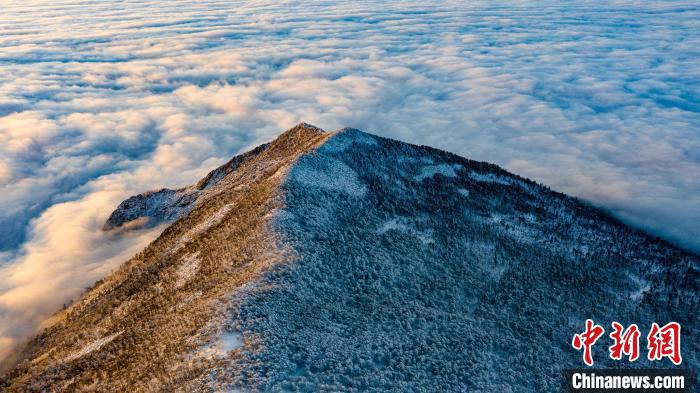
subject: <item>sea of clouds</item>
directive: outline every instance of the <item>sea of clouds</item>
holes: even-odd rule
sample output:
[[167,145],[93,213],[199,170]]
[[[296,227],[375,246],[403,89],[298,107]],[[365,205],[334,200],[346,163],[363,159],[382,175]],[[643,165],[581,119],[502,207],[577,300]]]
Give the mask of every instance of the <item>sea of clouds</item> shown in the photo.
[[507,169],[608,209],[620,218],[695,251],[700,251],[700,9],[694,2],[531,2],[213,1],[0,2],[0,282],[0,355],[40,326],[41,320],[156,237],[160,229],[106,235],[99,228],[120,200],[144,190],[188,185],[238,152],[273,138],[281,131],[303,120],[329,130],[348,126],[414,143],[426,144],[474,159],[497,163]]

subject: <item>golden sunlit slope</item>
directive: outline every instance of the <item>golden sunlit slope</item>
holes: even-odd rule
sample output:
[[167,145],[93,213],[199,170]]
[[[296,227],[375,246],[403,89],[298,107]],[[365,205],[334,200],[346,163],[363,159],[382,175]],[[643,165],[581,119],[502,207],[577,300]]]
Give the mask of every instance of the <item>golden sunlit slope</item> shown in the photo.
[[[277,188],[295,159],[324,141],[330,134],[308,125],[300,124],[284,133],[257,155],[247,158],[200,197],[194,209],[165,230],[159,238],[115,272],[100,282],[69,307],[52,317],[50,326],[34,339],[15,357],[19,364],[5,379],[5,390],[12,392],[45,391],[172,391],[187,388],[215,367],[220,358],[212,355],[221,343],[225,310],[233,306],[227,298],[237,288],[252,282],[262,272],[288,257],[268,227],[271,211],[283,204]],[[222,338],[235,341],[236,337]]]

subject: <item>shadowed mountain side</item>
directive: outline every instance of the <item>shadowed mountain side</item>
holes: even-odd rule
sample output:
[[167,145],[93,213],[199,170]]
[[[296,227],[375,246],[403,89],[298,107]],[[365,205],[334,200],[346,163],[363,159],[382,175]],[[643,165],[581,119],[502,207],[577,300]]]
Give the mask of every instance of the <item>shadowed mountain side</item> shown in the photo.
[[[607,328],[612,320],[637,324],[645,333],[652,322],[678,321],[683,325],[683,367],[698,368],[698,257],[622,224],[601,211],[487,163],[472,161],[428,147],[412,145],[349,129],[328,133],[301,123],[218,178],[210,175],[195,202],[154,243],[53,318],[52,324],[21,352],[19,365],[4,379],[7,391],[105,391],[338,390],[559,392],[562,369],[581,366],[580,354],[570,347],[571,338],[589,317]],[[607,347],[602,344],[593,351],[598,366],[629,366],[607,359]],[[639,359],[634,367],[671,366]]]

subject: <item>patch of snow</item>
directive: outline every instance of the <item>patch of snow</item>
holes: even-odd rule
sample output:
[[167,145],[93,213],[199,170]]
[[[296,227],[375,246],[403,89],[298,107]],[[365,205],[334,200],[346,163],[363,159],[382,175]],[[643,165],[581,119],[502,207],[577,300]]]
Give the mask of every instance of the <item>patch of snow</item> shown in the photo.
[[647,285],[630,294],[630,298],[633,300],[638,301],[643,297],[644,293],[645,293],[649,291],[651,287]]
[[378,234],[382,235],[389,231],[394,230],[400,231],[416,237],[424,244],[434,243],[433,234],[433,230],[419,230],[414,225],[410,225],[405,218],[393,218],[383,223],[381,227],[377,231]]
[[463,188],[459,188],[457,191],[459,194],[465,197],[467,197],[469,196],[469,192],[468,190]]
[[207,219],[199,223],[195,226],[183,236],[183,243],[192,239],[197,235],[202,233],[211,227],[221,222],[225,215],[230,212],[234,205],[232,202],[223,206],[218,210],[214,213],[207,217]]
[[536,241],[541,237],[541,232],[536,228],[537,220],[535,216],[531,214],[523,214],[519,216],[513,216],[493,212],[487,217],[482,217],[470,215],[471,219],[482,222],[488,225],[496,224],[500,232],[507,235],[513,239],[526,243],[531,243]]
[[197,252],[189,255],[185,257],[181,264],[178,268],[176,272],[176,278],[175,287],[179,288],[183,286],[191,279],[195,276],[199,268],[200,262]]
[[121,331],[111,335],[98,339],[86,345],[81,349],[68,356],[64,361],[71,361],[79,358],[98,350],[104,346],[112,341],[123,333]]
[[114,212],[110,215],[103,228],[107,230],[116,228],[139,219],[148,219],[149,225],[155,225],[163,222],[172,221],[188,213],[193,207],[200,193],[196,190],[191,188],[186,188],[178,190],[163,189],[159,191],[152,191],[130,197],[121,203]]
[[491,213],[490,220],[495,223],[498,224],[506,218],[507,218],[507,216],[497,213]]
[[227,353],[235,349],[243,347],[243,336],[241,332],[224,332],[219,340],[218,344],[223,353]]
[[523,181],[519,179],[515,178],[510,178],[505,176],[501,176],[491,173],[478,173],[473,171],[468,175],[474,180],[480,182],[496,183],[506,185],[511,185],[516,184],[518,185],[531,194],[536,195],[539,191],[535,188]]
[[383,234],[390,230],[398,230],[407,231],[408,227],[404,224],[402,219],[395,218],[385,222],[384,223],[378,231],[378,234]]
[[227,357],[230,352],[243,346],[243,336],[241,332],[235,331],[230,332],[224,331],[217,339],[207,346],[201,349],[200,355],[204,357],[212,357],[223,358]]
[[512,184],[512,180],[508,178],[496,175],[489,173],[485,174],[474,172],[470,172],[469,177],[477,181],[482,182],[486,182],[497,183],[501,184],[508,185]]
[[347,128],[337,131],[336,135],[330,138],[320,147],[319,151],[324,152],[341,152],[346,150],[354,143],[358,143],[372,146],[376,146],[377,142],[374,136],[365,133],[354,129]]
[[438,174],[448,177],[456,177],[457,175],[455,171],[460,169],[463,167],[458,164],[440,164],[438,165],[429,165],[422,168],[420,174],[414,176],[414,180],[421,181],[427,178],[430,178]]
[[366,194],[367,190],[366,186],[361,182],[356,172],[347,165],[341,161],[330,157],[324,157],[324,159],[314,161],[314,164],[320,163],[320,165],[312,165],[309,161],[303,162],[303,160],[292,170],[291,179],[306,186],[328,190],[342,192],[354,197],[362,197]]
[[630,294],[630,298],[635,301],[641,300],[645,293],[649,291],[651,287],[649,282],[643,278],[633,275],[629,275],[634,284],[638,289]]

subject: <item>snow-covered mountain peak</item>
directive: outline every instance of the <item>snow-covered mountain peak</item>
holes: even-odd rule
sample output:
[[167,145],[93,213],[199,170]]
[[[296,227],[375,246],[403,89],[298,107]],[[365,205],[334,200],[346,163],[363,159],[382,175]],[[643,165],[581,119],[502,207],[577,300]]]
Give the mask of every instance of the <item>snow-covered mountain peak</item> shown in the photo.
[[229,174],[237,169],[246,162],[258,156],[272,146],[272,151],[281,149],[283,155],[285,149],[292,149],[310,143],[325,132],[321,129],[307,123],[300,123],[284,132],[272,142],[263,144],[248,152],[235,156],[229,161],[214,170],[194,185],[174,190],[170,189],[161,189],[157,191],[150,191],[130,197],[121,203],[115,211],[111,213],[104,226],[104,230],[110,230],[138,220],[141,226],[153,226],[180,218],[193,209],[197,202],[213,192],[212,188]]
[[[345,391],[479,391],[560,392],[562,369],[581,367],[580,355],[570,347],[572,334],[580,331],[586,318],[607,326],[612,320],[648,327],[653,322],[678,321],[683,327],[683,365],[692,369],[699,365],[698,312],[699,257],[623,224],[601,210],[484,162],[475,162],[444,151],[391,140],[350,128],[329,132],[302,123],[252,151],[236,157],[191,187],[147,193],[123,202],[115,223],[143,214],[173,221],[157,240],[53,318],[55,322],[17,354],[18,365],[0,388],[11,392],[46,391],[56,385],[65,390],[131,391],[154,385],[162,391]],[[609,360],[605,346],[593,356],[598,367],[619,367],[625,364]],[[656,366],[641,357],[633,366]]]

